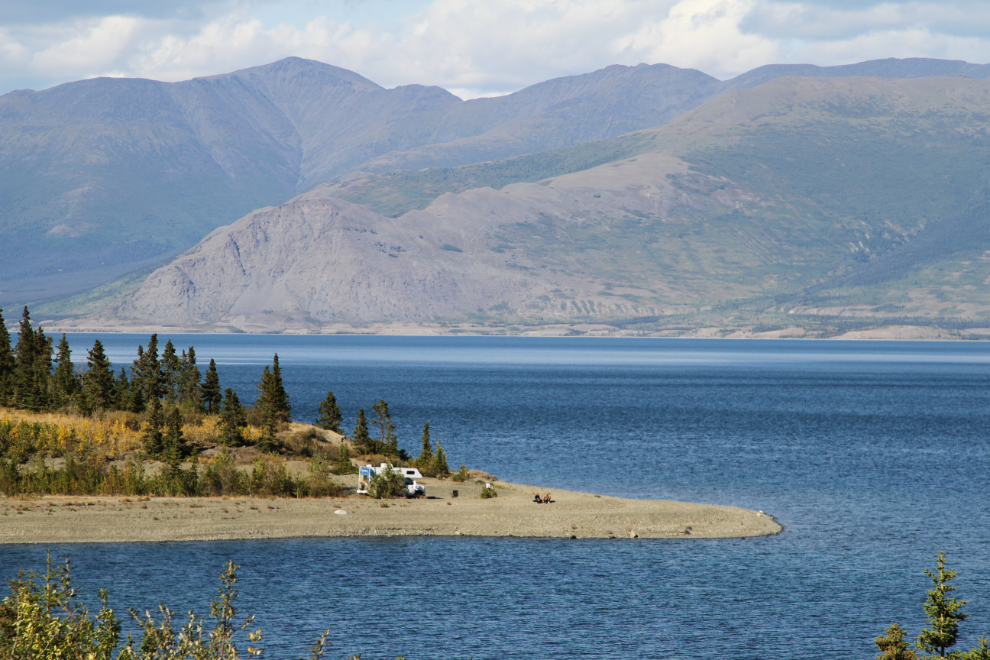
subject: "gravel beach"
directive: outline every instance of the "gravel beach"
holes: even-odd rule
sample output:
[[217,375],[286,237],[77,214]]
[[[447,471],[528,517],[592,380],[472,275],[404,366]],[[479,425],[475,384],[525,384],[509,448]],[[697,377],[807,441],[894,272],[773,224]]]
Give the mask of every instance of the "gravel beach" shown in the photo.
[[[552,491],[553,503],[537,505],[532,500],[537,489],[545,495],[547,489],[496,481],[498,498],[480,499],[482,484],[423,479],[428,498],[382,501],[355,496],[333,499],[193,498],[83,497],[54,496],[23,498],[0,498],[0,544],[23,543],[44,544],[82,542],[130,542],[360,536],[485,536],[605,538],[706,538],[763,536],[779,533],[783,528],[769,515],[736,507],[654,500],[626,499],[560,490]],[[356,476],[338,478],[354,489]]]

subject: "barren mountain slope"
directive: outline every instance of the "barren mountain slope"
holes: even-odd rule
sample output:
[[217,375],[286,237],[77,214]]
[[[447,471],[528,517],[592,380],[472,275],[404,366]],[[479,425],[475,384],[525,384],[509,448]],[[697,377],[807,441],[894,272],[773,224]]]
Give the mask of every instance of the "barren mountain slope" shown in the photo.
[[[652,151],[548,180],[442,195],[425,208],[390,219],[331,196],[339,187],[322,186],[279,207],[262,209],[211,235],[202,245],[151,276],[137,294],[106,312],[121,322],[233,325],[247,329],[311,327],[331,321],[462,319],[472,317],[588,320],[657,315],[763,297],[786,299],[939,231],[939,227],[962,226],[954,218],[986,197],[988,172],[985,165],[990,145],[985,119],[990,106],[990,82],[952,78],[912,80],[786,78],[721,97],[637,139]],[[990,248],[990,240],[981,235],[961,238],[969,252]],[[926,264],[942,254],[928,250]],[[946,241],[928,241],[944,251]]]

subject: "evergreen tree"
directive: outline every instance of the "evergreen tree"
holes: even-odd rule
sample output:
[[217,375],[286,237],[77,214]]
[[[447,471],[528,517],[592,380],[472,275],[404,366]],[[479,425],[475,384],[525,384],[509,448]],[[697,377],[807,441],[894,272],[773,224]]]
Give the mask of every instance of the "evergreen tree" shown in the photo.
[[221,396],[221,392],[219,379],[215,361],[211,358],[201,390],[202,401],[205,406],[208,413],[215,414],[220,410]]
[[431,445],[429,426],[429,422],[424,422],[421,452],[416,461],[416,465],[419,467],[424,468],[431,466],[434,457]]
[[169,338],[163,351],[161,361],[161,369],[163,388],[165,400],[170,403],[175,403],[177,399],[180,371],[181,365],[173,344]]
[[987,638],[981,636],[978,640],[979,646],[972,649],[966,656],[966,660],[990,660],[990,645],[989,647]]
[[125,367],[121,367],[120,374],[115,378],[113,397],[113,405],[117,410],[130,411],[132,404],[132,391]]
[[261,410],[263,417],[272,417],[277,423],[284,423],[289,420],[290,408],[288,396],[284,388],[278,357],[275,353],[271,370],[266,364],[258,388],[259,395],[256,401],[255,407]]
[[243,430],[247,425],[245,412],[235,391],[231,388],[226,388],[220,413],[221,435],[221,444],[232,446],[238,446],[244,443]]
[[29,310],[25,306],[19,329],[19,338],[15,353],[14,399],[16,406],[30,410],[39,411],[50,406],[50,383],[52,368],[52,340],[44,335],[43,328],[35,329],[31,327]]
[[136,378],[132,378],[130,385],[130,391],[129,406],[125,409],[138,414],[144,412],[146,408],[144,394],[139,382]]
[[373,447],[372,445],[373,441],[369,434],[368,421],[362,407],[358,414],[355,427],[351,438],[356,447],[363,453],[372,453]]
[[157,334],[152,334],[149,340],[147,351],[139,344],[138,351],[138,359],[134,361],[132,372],[132,379],[141,389],[144,402],[149,402],[153,399],[161,399],[164,395],[164,377],[158,354],[158,341]]
[[937,557],[937,565],[936,574],[925,568],[925,573],[933,581],[933,588],[927,591],[927,598],[923,605],[930,628],[924,628],[916,641],[917,648],[921,651],[929,653],[929,658],[961,658],[965,655],[959,651],[946,652],[957,643],[958,631],[958,624],[970,616],[959,611],[968,602],[948,595],[958,587],[949,584],[957,575],[957,571],[945,570],[944,559],[944,552],[938,552]]
[[376,449],[381,453],[387,456],[396,456],[399,452],[397,444],[397,439],[394,426],[391,420],[388,404],[381,398],[377,403],[373,404],[373,410],[375,413],[375,417],[373,421],[379,433],[379,438]]
[[176,480],[180,475],[181,458],[185,452],[185,442],[183,434],[183,417],[178,408],[172,408],[166,416],[166,430],[164,439],[164,446],[166,458],[168,465],[168,475],[170,480]]
[[6,323],[2,315],[2,308],[0,308],[0,405],[5,405],[9,404],[13,394],[14,387],[13,383],[16,369],[16,359],[12,348],[10,334],[6,326]]
[[339,407],[332,391],[328,391],[326,397],[319,405],[319,410],[320,416],[316,425],[323,429],[340,433],[340,425],[343,420]]
[[178,396],[180,404],[192,410],[202,410],[201,375],[197,365],[194,347],[190,346],[188,353],[183,350],[180,362],[179,391]]
[[56,407],[64,406],[77,394],[80,388],[80,383],[75,372],[74,365],[71,360],[71,350],[65,333],[63,333],[57,348],[55,373],[53,380],[53,399]]
[[446,454],[439,442],[436,443],[436,449],[431,468],[436,477],[442,478],[450,475],[450,471],[447,463]]
[[150,405],[150,409],[142,438],[145,451],[150,457],[156,457],[160,455],[163,449],[163,436],[162,429],[165,423],[161,404],[158,399],[152,398]]
[[111,369],[111,364],[106,355],[101,341],[97,338],[92,349],[88,351],[88,369],[82,379],[88,407],[94,410],[108,410],[113,407],[114,399],[114,375]]
[[333,466],[333,472],[338,475],[351,474],[358,472],[355,466],[351,463],[349,446],[346,442],[342,442],[338,452],[338,456]]
[[914,651],[910,649],[910,644],[904,639],[907,633],[896,623],[892,623],[885,631],[885,635],[876,638],[875,643],[881,653],[876,656],[876,660],[917,660],[917,656]]

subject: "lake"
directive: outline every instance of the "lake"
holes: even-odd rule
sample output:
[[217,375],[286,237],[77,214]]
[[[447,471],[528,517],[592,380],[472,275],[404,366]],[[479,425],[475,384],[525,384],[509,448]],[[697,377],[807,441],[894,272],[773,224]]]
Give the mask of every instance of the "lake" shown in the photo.
[[[736,505],[772,513],[786,530],[776,537],[738,540],[542,540],[449,538],[316,539],[198,543],[79,545],[53,546],[53,554],[70,553],[86,600],[95,607],[95,589],[105,586],[118,610],[164,602],[174,609],[205,611],[221,566],[229,558],[242,565],[240,606],[266,630],[266,657],[297,658],[325,628],[331,628],[331,658],[363,652],[365,658],[591,658],[851,659],[875,656],[874,638],[895,619],[915,637],[925,621],[920,604],[930,583],[922,572],[944,549],[971,618],[961,624],[963,648],[990,632],[990,349],[986,343],[438,337],[171,335],[178,350],[194,344],[201,368],[216,358],[222,386],[235,388],[243,401],[253,402],[262,367],[278,352],[295,420],[312,421],[328,389],[333,389],[350,429],[359,408],[387,400],[403,447],[416,454],[424,420],[446,450],[453,469],[463,462],[511,481],[635,498],[659,498]],[[7,545],[0,550],[0,573],[5,578],[44,562],[44,548]],[[129,365],[148,336],[99,334],[116,366]],[[75,358],[83,360],[94,335],[69,335]]]

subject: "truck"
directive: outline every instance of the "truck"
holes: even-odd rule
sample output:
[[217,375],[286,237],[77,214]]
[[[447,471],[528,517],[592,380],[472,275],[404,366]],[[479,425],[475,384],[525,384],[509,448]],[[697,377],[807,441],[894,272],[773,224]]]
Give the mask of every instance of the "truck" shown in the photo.
[[357,495],[369,495],[372,476],[383,474],[386,469],[402,475],[404,481],[405,493],[406,498],[415,498],[426,496],[426,488],[416,480],[424,478],[417,468],[405,467],[395,467],[382,462],[379,467],[368,465],[359,467]]

